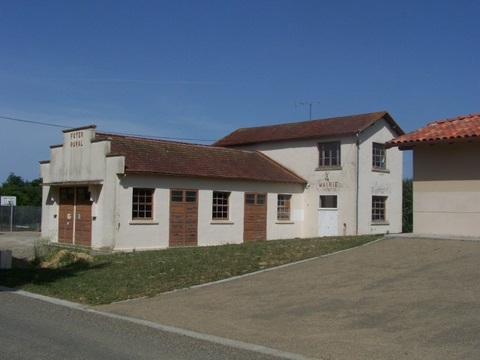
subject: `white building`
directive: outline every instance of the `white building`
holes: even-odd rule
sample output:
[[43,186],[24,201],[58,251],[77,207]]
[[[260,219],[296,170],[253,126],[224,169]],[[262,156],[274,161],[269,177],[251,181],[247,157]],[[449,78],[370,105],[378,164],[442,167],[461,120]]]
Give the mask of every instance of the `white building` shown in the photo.
[[94,125],[64,131],[62,144],[51,147],[50,160],[41,162],[41,176],[43,180],[42,236],[52,241],[119,250],[152,249],[174,246],[208,245],[287,238],[396,232],[401,232],[402,156],[398,149],[384,149],[385,142],[403,133],[387,112],[238,130],[211,146],[180,143],[144,138],[97,133]]
[[304,193],[302,211],[304,215],[303,230],[299,237],[310,237],[332,235],[347,235],[381,233],[400,233],[402,228],[402,153],[396,149],[385,150],[385,142],[405,133],[386,111],[319,120],[239,129],[215,143],[214,145],[260,151],[304,178],[307,182]]

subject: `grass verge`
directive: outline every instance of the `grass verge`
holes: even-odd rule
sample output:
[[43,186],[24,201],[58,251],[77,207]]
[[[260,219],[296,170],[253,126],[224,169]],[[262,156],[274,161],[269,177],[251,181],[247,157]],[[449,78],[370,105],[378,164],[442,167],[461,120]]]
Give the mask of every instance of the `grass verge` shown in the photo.
[[136,252],[94,256],[92,261],[77,261],[56,269],[40,267],[38,259],[27,266],[0,271],[0,284],[4,286],[89,305],[96,305],[142,297],[149,297],[170,291],[241,275],[354,247],[379,239],[381,235],[363,236],[333,237],[307,239],[281,240],[243,244],[202,247],[177,248],[155,251]]

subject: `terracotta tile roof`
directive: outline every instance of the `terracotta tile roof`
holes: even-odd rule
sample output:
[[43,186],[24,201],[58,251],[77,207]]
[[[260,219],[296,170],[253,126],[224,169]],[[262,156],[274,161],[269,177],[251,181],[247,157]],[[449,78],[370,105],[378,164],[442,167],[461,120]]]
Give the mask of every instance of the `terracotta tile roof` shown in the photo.
[[340,117],[299,122],[248,128],[242,128],[235,131],[214,143],[213,146],[224,146],[226,147],[253,144],[257,143],[314,138],[331,136],[346,135],[360,133],[377,121],[384,118],[396,132],[399,135],[404,134],[403,130],[399,127],[386,110],[378,112]]
[[398,137],[386,143],[387,148],[397,146],[401,148],[407,149],[419,144],[458,141],[474,139],[480,140],[480,114],[473,114],[451,119],[443,120],[429,123],[427,126],[412,132]]
[[238,150],[201,145],[167,141],[145,138],[98,133],[95,140],[111,140],[111,151],[109,155],[125,155],[125,172],[163,175],[172,176],[181,176],[237,180],[250,180],[274,182],[306,183],[305,180],[259,152]]

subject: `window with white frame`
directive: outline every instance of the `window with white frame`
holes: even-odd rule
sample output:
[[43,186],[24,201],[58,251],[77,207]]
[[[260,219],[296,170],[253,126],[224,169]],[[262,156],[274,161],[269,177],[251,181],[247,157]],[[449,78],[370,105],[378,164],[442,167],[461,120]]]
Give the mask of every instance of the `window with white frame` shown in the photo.
[[153,219],[153,199],[154,189],[144,188],[133,188],[132,211],[132,219],[137,220],[149,220]]
[[229,220],[229,200],[230,192],[213,192],[212,209],[212,220]]
[[386,170],[386,149],[384,144],[378,143],[373,143],[372,146],[372,167],[373,169],[382,170]]
[[372,196],[372,222],[385,222],[386,220],[386,207],[387,197],[383,196]]
[[340,141],[334,142],[326,142],[318,144],[319,154],[319,167],[337,167],[341,166],[341,160]]
[[277,220],[284,220],[282,221],[290,220],[291,214],[290,201],[291,203],[291,195],[282,194],[278,194],[277,197]]

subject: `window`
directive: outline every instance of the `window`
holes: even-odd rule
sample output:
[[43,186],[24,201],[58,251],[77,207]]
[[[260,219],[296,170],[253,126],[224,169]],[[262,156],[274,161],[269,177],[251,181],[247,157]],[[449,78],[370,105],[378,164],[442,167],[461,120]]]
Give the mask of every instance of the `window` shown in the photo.
[[197,201],[197,191],[193,190],[171,190],[171,202],[191,202],[193,203]]
[[229,200],[230,192],[213,192],[212,211],[212,220],[229,220]]
[[375,169],[385,170],[386,168],[386,152],[385,145],[383,144],[377,143],[373,143],[372,152],[372,167]]
[[153,197],[154,189],[149,189],[133,188],[132,215],[132,219],[143,220],[148,220],[153,219]]
[[372,199],[372,222],[382,222],[386,221],[386,203],[387,197],[381,196],[373,196]]
[[319,167],[337,167],[341,165],[340,150],[340,142],[327,142],[325,143],[321,143],[318,145],[319,151]]
[[265,205],[266,203],[266,194],[260,193],[245,193],[245,204],[250,205]]
[[320,195],[320,208],[325,208],[336,209],[337,207],[337,195]]
[[73,188],[60,188],[60,197],[61,201],[71,200],[72,202],[74,199],[75,193],[75,189]]
[[277,220],[290,220],[290,207],[291,195],[288,195],[278,194],[277,199]]

